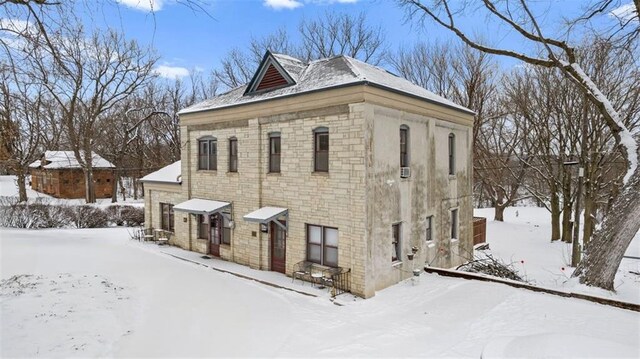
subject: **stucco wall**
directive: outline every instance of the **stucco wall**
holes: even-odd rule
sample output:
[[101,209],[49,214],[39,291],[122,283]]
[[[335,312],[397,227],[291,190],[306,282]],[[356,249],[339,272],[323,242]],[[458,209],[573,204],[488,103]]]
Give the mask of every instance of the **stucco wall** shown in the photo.
[[[369,273],[377,291],[412,275],[412,270],[428,264],[449,267],[461,263],[457,246],[459,242],[465,250],[472,239],[469,230],[471,203],[466,197],[470,194],[469,169],[470,162],[468,140],[470,133],[469,127],[372,104],[366,104],[367,128],[371,138],[370,161],[367,165],[367,182],[368,186],[367,221],[371,256],[368,265],[371,269]],[[409,162],[412,175],[408,178],[400,178],[400,125],[409,126]],[[448,212],[451,208],[460,208],[460,237],[452,247],[448,232],[449,228]],[[456,175],[449,177],[448,172],[448,135],[452,131],[456,134]],[[392,263],[392,225],[401,222],[401,260]],[[428,216],[433,216],[432,226],[433,240],[426,242],[426,224]],[[408,260],[407,255],[415,245],[418,251],[413,261]]]

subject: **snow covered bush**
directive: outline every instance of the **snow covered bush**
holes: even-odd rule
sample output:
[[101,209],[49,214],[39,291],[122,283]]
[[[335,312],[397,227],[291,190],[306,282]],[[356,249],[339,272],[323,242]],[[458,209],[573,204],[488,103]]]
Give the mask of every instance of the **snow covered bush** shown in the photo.
[[130,206],[111,205],[105,209],[106,213],[108,217],[108,221],[113,224],[119,226],[130,226],[128,227],[140,226],[144,221],[144,209],[136,207]]
[[141,226],[144,222],[144,208],[137,207],[131,206],[123,206],[121,210],[120,214],[125,226],[133,227],[136,226]]
[[117,226],[121,226],[124,224],[124,220],[122,215],[123,209],[123,207],[118,205],[110,205],[112,206],[108,206],[105,210],[108,217],[109,222],[116,225]]
[[107,227],[109,219],[107,212],[99,208],[88,205],[80,205],[78,206],[70,206],[67,211],[69,220],[71,225],[77,228],[90,228]]
[[23,228],[59,228],[68,225],[68,219],[66,207],[61,205],[53,205],[46,201],[30,202],[24,202],[18,203],[18,198],[6,197],[0,198],[0,226],[4,227]]

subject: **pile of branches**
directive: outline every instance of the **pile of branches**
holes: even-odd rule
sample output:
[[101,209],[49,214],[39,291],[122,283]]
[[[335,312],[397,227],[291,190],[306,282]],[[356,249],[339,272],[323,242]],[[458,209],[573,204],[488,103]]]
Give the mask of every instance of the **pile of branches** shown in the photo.
[[480,273],[502,278],[523,282],[527,282],[525,280],[511,264],[506,264],[488,254],[483,254],[482,258],[474,255],[474,259],[455,268],[458,270],[475,273]]

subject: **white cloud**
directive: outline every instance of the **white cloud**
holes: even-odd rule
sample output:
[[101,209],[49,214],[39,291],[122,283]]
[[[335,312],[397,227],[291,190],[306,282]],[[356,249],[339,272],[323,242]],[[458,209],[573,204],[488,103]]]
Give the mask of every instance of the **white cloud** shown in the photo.
[[29,29],[32,29],[32,25],[28,21],[12,18],[0,18],[0,29],[10,30],[9,31],[21,33]]
[[636,12],[636,8],[633,3],[629,3],[612,10],[610,13],[610,15],[620,20],[624,21],[628,21],[634,18],[638,19],[638,15]]
[[162,10],[164,0],[115,0],[119,3],[128,7],[138,10],[147,12],[154,11],[154,12]]
[[160,65],[154,68],[154,72],[161,77],[171,79],[180,79],[184,77],[189,76],[189,70],[183,67],[172,66],[164,65]]
[[351,4],[356,3],[360,0],[308,0],[307,2],[315,3],[317,4],[324,5],[328,5],[337,3],[342,4]]
[[272,8],[276,10],[287,9],[294,9],[303,6],[303,3],[299,1],[295,0],[264,0],[263,4],[264,6]]

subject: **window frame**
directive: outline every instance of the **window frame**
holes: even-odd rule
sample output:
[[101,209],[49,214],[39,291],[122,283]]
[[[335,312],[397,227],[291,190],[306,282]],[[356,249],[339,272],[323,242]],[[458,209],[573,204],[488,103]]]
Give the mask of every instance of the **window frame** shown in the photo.
[[175,232],[175,217],[173,207],[175,206],[172,204],[162,202],[160,203],[161,223],[161,229],[170,232]]
[[[319,264],[325,266],[334,268],[338,267],[339,259],[339,229],[336,227],[326,226],[311,224],[306,223],[306,260],[310,262]],[[327,244],[325,240],[327,236],[326,235],[327,230],[336,230],[338,237],[338,245],[334,246]],[[320,229],[320,244],[310,243],[310,230],[312,227],[316,227]],[[309,257],[311,251],[309,250],[310,246],[319,246],[320,260],[318,261],[314,260]],[[335,249],[336,253],[336,262],[334,263],[326,260],[327,254],[326,256],[327,249]]]
[[432,215],[426,217],[426,229],[425,238],[426,242],[432,242],[433,240],[433,217]]
[[[198,159],[197,163],[198,167],[198,170],[217,170],[217,139],[211,136],[207,136],[198,139]],[[206,145],[206,149],[204,149],[203,145]]]
[[[268,167],[269,165],[268,172],[271,173],[281,173],[281,154],[282,150],[281,145],[281,132],[273,132],[269,134],[269,156]],[[277,148],[278,152],[276,154],[274,146],[277,140]],[[277,169],[274,164],[277,158]]]
[[[391,262],[394,263],[402,262],[402,222],[399,222],[392,224],[392,239],[391,243],[392,245],[392,249]],[[394,255],[394,251],[395,253],[395,258]]]
[[[209,215],[198,214],[197,217],[197,235],[198,239],[202,239],[207,240],[209,239],[210,232],[209,219]],[[203,232],[203,226],[207,228]]]
[[231,219],[231,213],[228,211],[222,211],[227,215],[225,216],[221,213],[217,213],[220,219],[221,225],[222,225],[221,232],[220,245],[231,245]]
[[449,133],[448,140],[448,157],[449,175],[455,175],[455,168],[456,164],[455,157],[456,153],[455,149],[455,134],[453,133]]
[[[314,148],[313,147],[314,161],[314,172],[329,172],[329,158],[330,144],[329,129],[326,127],[319,127],[313,130]],[[321,136],[326,136],[326,150],[319,150]],[[320,156],[326,156],[326,159],[323,161],[326,162],[326,168],[320,166]]]
[[[401,125],[400,128],[400,167],[410,167],[410,131],[408,125]],[[404,136],[404,144],[403,141],[403,134]]]
[[238,141],[236,137],[230,137],[228,143],[229,141],[229,151],[228,172],[238,172]]
[[459,233],[459,217],[458,219],[459,213],[458,208],[454,208],[456,209],[451,209],[450,214],[451,227],[450,230],[450,238],[451,240],[458,239]]

